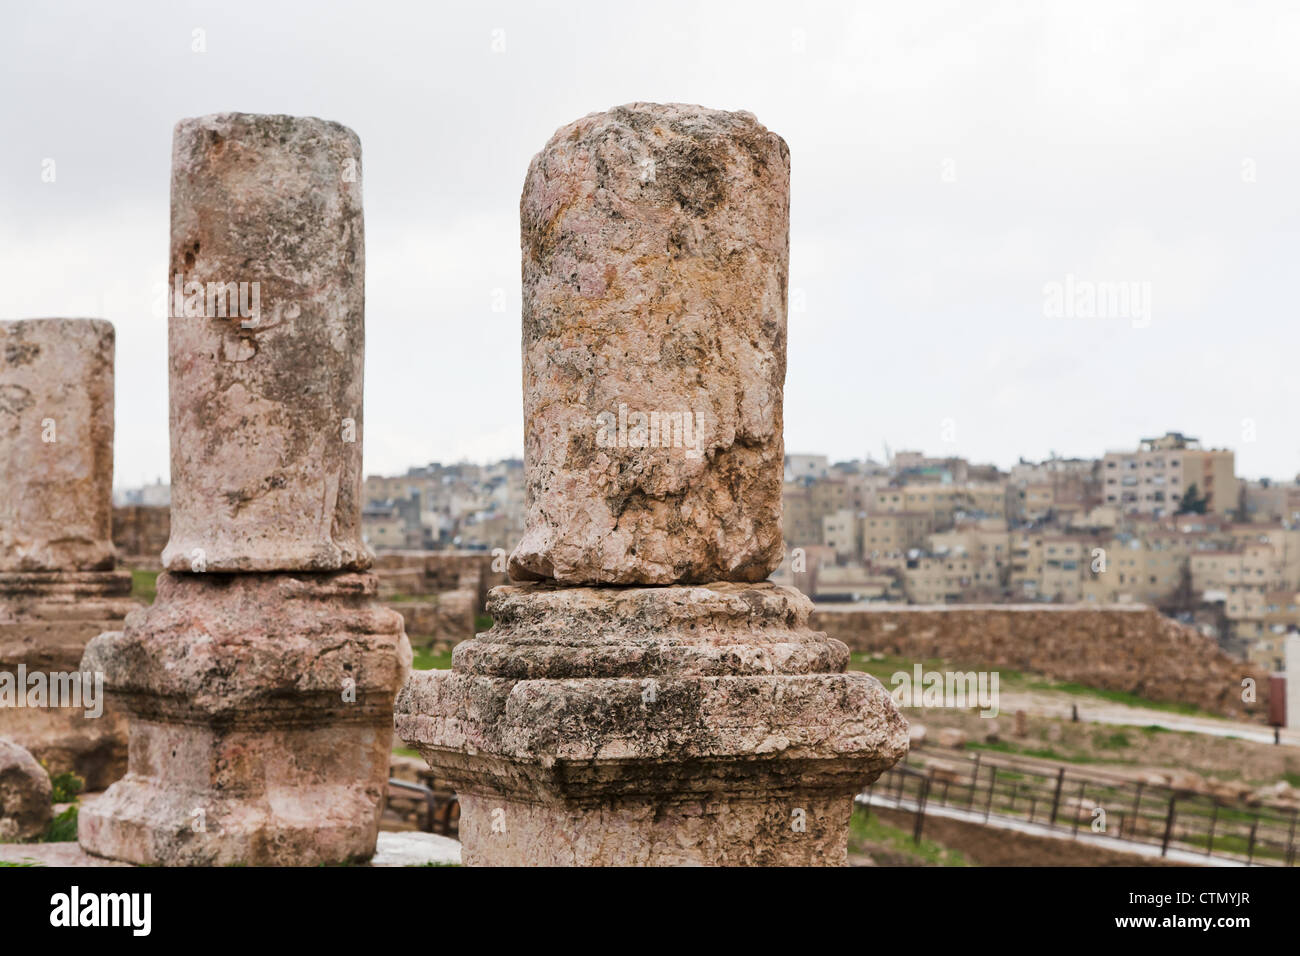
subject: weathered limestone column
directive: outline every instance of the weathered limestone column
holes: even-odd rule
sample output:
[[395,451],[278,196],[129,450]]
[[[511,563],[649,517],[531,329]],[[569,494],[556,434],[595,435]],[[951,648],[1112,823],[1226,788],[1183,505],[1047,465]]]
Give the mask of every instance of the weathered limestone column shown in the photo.
[[789,165],[787,145],[748,114],[635,103],[560,129],[530,166],[522,200],[524,396],[528,515],[525,537],[510,559],[512,577],[530,582],[495,588],[488,602],[494,628],[455,648],[452,671],[413,674],[398,699],[396,729],[459,792],[464,859],[470,864],[843,864],[852,797],[904,754],[908,728],[886,690],[870,675],[846,672],[848,648],[809,628],[810,601],[800,593],[764,581],[781,560],[782,402],[786,349]]
[[80,815],[80,843],[90,853],[146,864],[312,865],[369,857],[374,849],[388,776],[394,697],[409,669],[411,653],[400,615],[379,606],[369,553],[360,538],[364,269],[359,139],[341,125],[310,118],[223,114],[181,121],[174,132],[171,275],[175,295],[170,322],[171,530],[155,605],[131,614],[122,633],[103,634],[88,646],[84,664],[104,671],[109,689],[130,715],[130,773]]
[[[115,570],[111,525],[114,409],[114,329],[107,320],[58,318],[0,322],[0,737],[9,737],[44,763],[51,773],[71,771],[84,778],[91,789],[101,789],[126,772],[126,725],[122,716],[102,709],[102,699],[86,706],[59,706],[47,693],[41,706],[30,707],[33,675],[40,681],[77,672],[86,643],[101,631],[118,627],[132,607],[130,572]],[[93,680],[79,688],[93,692]]]

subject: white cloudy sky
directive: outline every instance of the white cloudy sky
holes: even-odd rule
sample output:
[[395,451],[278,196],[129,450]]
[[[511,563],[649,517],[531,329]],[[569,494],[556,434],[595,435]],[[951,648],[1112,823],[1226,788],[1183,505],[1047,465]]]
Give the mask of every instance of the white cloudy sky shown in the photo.
[[[215,2],[7,4],[0,33],[0,317],[105,316],[118,327],[116,483],[129,485],[167,475],[165,324],[152,310],[167,268],[170,135],[177,118],[227,110],[317,115],[351,125],[364,142],[367,245],[367,471],[391,472],[429,460],[485,459],[520,453],[518,198],[528,160],[556,128],[584,114],[638,99],[750,110],[790,143],[793,170],[791,290],[804,307],[790,316],[786,448],[847,458],[903,446],[1011,464],[1018,456],[1095,455],[1172,427],[1238,450],[1238,473],[1290,477],[1300,470],[1295,289],[1300,246],[1300,12],[1288,3],[735,3],[273,3]],[[1089,282],[1150,282],[1152,321],[1045,317],[1044,286],[1070,275]],[[42,161],[53,158],[57,181],[41,182]],[[206,53],[192,52],[194,29],[205,30]],[[504,290],[506,311],[493,311],[494,290]],[[493,52],[493,30],[504,30],[504,51]]]

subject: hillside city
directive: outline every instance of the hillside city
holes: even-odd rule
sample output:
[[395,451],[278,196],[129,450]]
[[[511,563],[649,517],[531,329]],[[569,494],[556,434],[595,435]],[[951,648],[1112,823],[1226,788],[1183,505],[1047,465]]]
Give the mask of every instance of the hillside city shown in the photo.
[[[869,459],[832,462],[823,454],[787,454],[785,460],[783,515],[786,558],[772,579],[796,586],[819,602],[883,602],[916,604],[1073,603],[1096,605],[1142,603],[1194,625],[1229,651],[1275,672],[1283,668],[1282,641],[1300,628],[1300,482],[1238,479],[1231,449],[1203,448],[1197,439],[1171,431],[1096,459],[1055,457],[1040,462],[1020,461],[1008,471],[956,457],[930,457],[918,451],[895,451],[884,464]],[[513,458],[489,464],[427,464],[397,476],[367,476],[363,517],[366,540],[375,550],[510,550],[523,531],[525,502],[523,461]],[[162,483],[116,494],[116,504],[165,505],[168,487]]]

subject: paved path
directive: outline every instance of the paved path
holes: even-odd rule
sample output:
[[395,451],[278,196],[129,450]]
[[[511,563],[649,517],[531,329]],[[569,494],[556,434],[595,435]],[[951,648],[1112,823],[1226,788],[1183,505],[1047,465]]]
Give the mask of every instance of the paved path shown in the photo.
[[[1155,725],[1170,730],[1227,738],[1235,738],[1270,744],[1274,742],[1273,728],[1256,723],[1216,718],[1190,716],[1165,711],[1118,704],[1099,699],[1084,699],[1048,692],[1012,692],[1000,694],[1000,717],[1011,716],[1018,709],[1036,716],[1070,719],[1072,703],[1078,705],[1080,721],[1139,727]],[[1282,730],[1280,737],[1282,745],[1300,747],[1300,730]]]
[[[404,867],[434,864],[460,864],[461,855],[460,842],[450,838],[416,831],[384,832],[379,834],[376,852],[369,865],[379,867]],[[75,841],[62,843],[0,844],[0,861],[50,867],[83,867],[126,866],[130,864],[98,858],[83,852]]]

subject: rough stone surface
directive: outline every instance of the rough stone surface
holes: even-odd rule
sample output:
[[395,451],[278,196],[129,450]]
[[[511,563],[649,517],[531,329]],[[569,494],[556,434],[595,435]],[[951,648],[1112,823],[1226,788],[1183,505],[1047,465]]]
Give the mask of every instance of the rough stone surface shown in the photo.
[[258,283],[260,307],[256,318],[176,314],[170,318],[171,484],[171,538],[162,556],[165,568],[183,571],[322,571],[365,568],[371,560],[360,527],[364,337],[364,259],[360,141],[350,129],[318,119],[227,113],[180,121],[174,131],[170,286],[202,282],[205,293],[210,283],[249,283],[247,299],[252,312],[252,283]]
[[88,853],[144,864],[197,865],[305,865],[368,858],[374,849],[388,771],[394,696],[409,671],[411,655],[399,615],[377,605],[375,580],[370,574],[163,575],[155,604],[130,614],[124,632],[103,634],[88,645],[82,669],[103,671],[108,688],[130,717],[130,772],[80,815],[79,840]]
[[907,724],[880,683],[865,673],[842,673],[848,649],[807,629],[810,602],[798,592],[764,583],[750,586],[724,583],[706,587],[561,589],[538,584],[494,589],[489,603],[494,629],[456,647],[452,671],[414,673],[397,701],[398,736],[420,751],[436,774],[452,781],[462,802],[461,833],[466,863],[501,865],[843,864],[851,798],[906,752]]
[[[763,580],[781,559],[782,393],[785,373],[790,154],[784,142],[750,115],[689,106],[636,103],[588,116],[560,129],[531,163],[521,200],[525,459],[528,506],[525,535],[509,560],[515,580],[553,580],[570,584],[660,584]],[[686,414],[692,435],[663,421]]]
[[108,570],[114,566],[111,533],[114,327],[104,320],[51,318],[0,322],[0,500],[0,571]]
[[51,782],[47,773],[30,753],[12,741],[0,737],[0,841],[13,841],[33,838],[43,834],[53,815]]
[[[1074,605],[903,606],[879,605],[864,607],[826,605],[818,607],[812,623],[857,651],[902,656],[917,660],[938,659],[954,665],[1027,671],[1103,689],[1123,691],[1158,701],[1187,703],[1223,716],[1264,718],[1268,711],[1268,675],[1222,651],[1212,639],[1141,604],[1100,607]],[[1256,702],[1242,702],[1242,680],[1255,678]]]

